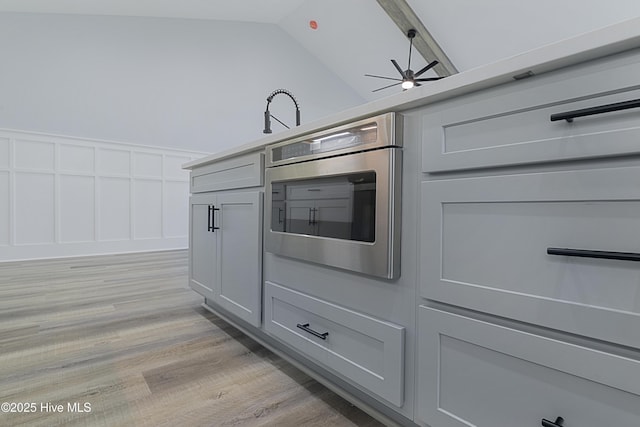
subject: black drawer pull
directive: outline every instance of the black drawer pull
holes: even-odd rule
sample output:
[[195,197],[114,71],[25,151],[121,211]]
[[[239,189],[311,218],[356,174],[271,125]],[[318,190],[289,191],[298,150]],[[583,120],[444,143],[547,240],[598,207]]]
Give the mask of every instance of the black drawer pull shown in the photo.
[[587,116],[623,110],[640,107],[640,99],[632,100],[609,104],[566,112],[552,114],[549,119],[552,121],[566,120],[568,122],[572,122],[574,118]]
[[210,231],[215,232],[215,230],[219,230],[220,228],[215,226],[215,212],[220,210],[219,208],[215,208],[214,204],[210,206],[211,210],[211,226]]
[[618,252],[604,251],[563,248],[551,248],[551,247],[547,249],[547,254],[552,255],[556,255],[576,257],[607,259],[629,261],[640,261],[640,253]]
[[210,232],[213,230],[213,225],[212,221],[213,215],[213,207],[212,205],[208,205],[208,214],[207,231]]
[[328,332],[320,333],[309,328],[309,323],[304,323],[306,324],[297,324],[296,326],[301,329],[323,340],[327,340],[326,339],[329,334]]
[[545,427],[562,427],[565,420],[561,417],[557,417],[554,423],[548,420],[544,419],[542,419],[541,424]]

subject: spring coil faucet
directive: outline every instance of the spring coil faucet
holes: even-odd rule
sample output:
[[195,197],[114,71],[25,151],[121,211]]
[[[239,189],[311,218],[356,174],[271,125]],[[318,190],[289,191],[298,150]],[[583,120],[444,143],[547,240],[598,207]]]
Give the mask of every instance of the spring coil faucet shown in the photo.
[[267,98],[267,102],[266,109],[264,113],[264,119],[265,127],[262,133],[268,134],[272,133],[271,126],[271,122],[270,118],[273,117],[277,121],[288,129],[289,127],[269,112],[269,105],[275,96],[279,94],[284,94],[288,96],[294,103],[296,110],[296,126],[300,126],[300,111],[298,103],[294,96],[290,92],[285,89],[277,89],[270,94]]

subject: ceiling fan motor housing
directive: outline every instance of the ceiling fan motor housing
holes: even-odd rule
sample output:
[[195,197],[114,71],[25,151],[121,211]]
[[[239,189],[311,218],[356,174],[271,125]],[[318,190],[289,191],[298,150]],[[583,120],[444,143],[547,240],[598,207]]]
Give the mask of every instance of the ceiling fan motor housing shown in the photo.
[[421,82],[432,81],[440,79],[442,77],[417,78],[438,64],[438,61],[433,61],[421,69],[417,72],[415,72],[410,68],[411,64],[411,57],[413,40],[417,34],[416,29],[409,29],[407,32],[407,36],[410,40],[409,52],[407,69],[403,70],[394,59],[390,60],[402,78],[397,78],[382,76],[367,74],[365,76],[385,79],[388,80],[394,80],[399,83],[396,83],[373,90],[375,92],[401,84],[403,89],[408,89],[417,86],[421,86]]

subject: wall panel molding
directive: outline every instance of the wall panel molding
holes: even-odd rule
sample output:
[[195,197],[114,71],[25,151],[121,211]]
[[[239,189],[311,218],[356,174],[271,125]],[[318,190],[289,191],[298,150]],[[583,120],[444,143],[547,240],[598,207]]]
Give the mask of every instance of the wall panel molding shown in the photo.
[[0,262],[33,259],[186,248],[188,244],[188,215],[189,173],[180,168],[183,163],[202,157],[206,153],[118,142],[54,135],[18,130],[0,129]]
[[10,210],[9,199],[10,201],[9,190],[10,186],[9,181],[9,171],[0,170],[0,247],[9,245],[10,241],[10,225],[9,227]]
[[9,150],[10,139],[6,137],[0,137],[0,170],[5,170],[9,168],[10,151]]

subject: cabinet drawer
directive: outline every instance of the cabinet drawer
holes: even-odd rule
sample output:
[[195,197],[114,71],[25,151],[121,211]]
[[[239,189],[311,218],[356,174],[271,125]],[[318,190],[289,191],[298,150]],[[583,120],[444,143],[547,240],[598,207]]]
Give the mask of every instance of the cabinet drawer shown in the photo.
[[640,51],[636,50],[624,54],[511,83],[435,106],[426,112],[423,121],[423,172],[433,172],[472,168],[618,155],[640,152],[640,108],[621,110],[576,118],[570,123],[565,120],[551,121],[550,115],[560,113],[640,99]]
[[208,165],[196,168],[192,170],[190,184],[192,193],[261,186],[263,185],[264,165],[264,153],[257,152],[224,160]]
[[552,421],[561,416],[566,427],[594,427],[598,426],[637,427],[640,419],[640,363],[636,360],[500,326],[421,306],[419,312],[418,418],[420,422],[439,427],[502,426],[540,426],[542,418]]
[[265,330],[300,352],[310,357],[316,362],[329,368],[398,407],[403,406],[404,328],[292,290],[270,282],[265,282]]
[[547,254],[548,248],[563,248],[630,253],[640,253],[640,167],[630,167],[445,180],[422,183],[421,242],[420,294],[426,298],[633,347],[640,348],[640,261],[590,258]]

